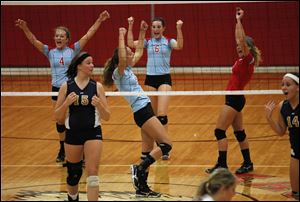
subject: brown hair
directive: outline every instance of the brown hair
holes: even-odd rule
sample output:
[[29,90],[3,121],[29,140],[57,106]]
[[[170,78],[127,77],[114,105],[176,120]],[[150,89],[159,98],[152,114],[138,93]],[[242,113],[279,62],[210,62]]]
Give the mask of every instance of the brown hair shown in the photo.
[[107,60],[105,64],[104,65],[103,80],[103,84],[106,86],[112,86],[113,84],[113,82],[112,75],[116,67],[119,63],[118,48],[116,48],[113,53],[113,56]]
[[90,56],[87,52],[81,52],[75,56],[72,60],[68,68],[67,73],[68,78],[72,78],[76,77],[77,73],[77,66],[82,63],[83,60]]

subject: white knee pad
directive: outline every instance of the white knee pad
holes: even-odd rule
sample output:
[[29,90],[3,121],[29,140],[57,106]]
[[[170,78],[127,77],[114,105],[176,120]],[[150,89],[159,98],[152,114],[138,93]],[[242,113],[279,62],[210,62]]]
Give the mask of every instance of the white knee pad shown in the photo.
[[87,179],[87,186],[90,187],[95,187],[99,186],[99,177],[97,176],[88,176]]

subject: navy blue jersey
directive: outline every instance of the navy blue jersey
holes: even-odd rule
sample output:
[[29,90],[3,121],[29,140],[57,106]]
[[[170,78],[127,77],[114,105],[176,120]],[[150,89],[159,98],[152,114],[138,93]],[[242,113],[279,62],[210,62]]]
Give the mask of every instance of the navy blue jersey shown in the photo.
[[92,96],[97,95],[97,82],[91,79],[84,89],[80,89],[73,78],[69,80],[67,82],[67,97],[71,92],[75,92],[77,96],[77,100],[71,105],[69,107],[69,112],[66,118],[65,124],[67,129],[76,130],[81,130],[79,131],[85,130],[92,129],[100,125],[99,111],[91,104],[92,100]]
[[[294,110],[288,101],[286,99],[283,103],[283,104],[280,111],[286,125],[288,129],[290,138],[290,143],[292,148],[297,148],[295,149],[299,150],[299,118],[298,120],[299,114],[299,104]],[[299,152],[298,150],[297,152]]]

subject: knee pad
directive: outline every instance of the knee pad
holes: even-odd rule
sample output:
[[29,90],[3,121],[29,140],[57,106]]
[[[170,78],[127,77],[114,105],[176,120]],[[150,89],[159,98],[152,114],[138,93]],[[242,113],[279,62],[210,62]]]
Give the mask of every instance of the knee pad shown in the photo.
[[98,187],[99,185],[99,177],[97,176],[88,176],[87,179],[87,186],[90,187]]
[[157,117],[162,124],[162,125],[166,125],[168,122],[168,117],[166,116],[157,116]]
[[238,141],[239,142],[243,142],[244,141],[246,137],[245,130],[241,130],[243,131],[234,131],[234,133],[236,137],[236,138]]
[[215,135],[217,140],[221,140],[225,138],[226,138],[226,131],[225,130],[217,129],[219,128],[215,129]]
[[142,152],[141,157],[140,156],[141,160],[145,160],[146,158],[150,153],[151,152]]
[[67,180],[67,184],[71,186],[74,186],[78,184],[82,175],[82,163],[81,161],[77,163],[71,163],[67,161],[67,169],[68,173]]
[[159,146],[161,150],[163,155],[167,155],[172,148],[172,146],[166,143],[160,143]]
[[56,123],[56,128],[58,133],[61,133],[65,132],[66,128],[64,124],[63,125]]

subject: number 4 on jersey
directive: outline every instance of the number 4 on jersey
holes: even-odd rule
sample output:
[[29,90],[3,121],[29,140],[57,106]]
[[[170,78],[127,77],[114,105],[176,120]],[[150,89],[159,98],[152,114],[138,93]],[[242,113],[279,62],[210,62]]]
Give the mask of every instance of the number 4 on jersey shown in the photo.
[[59,62],[61,65],[64,65],[64,60],[62,56]]

